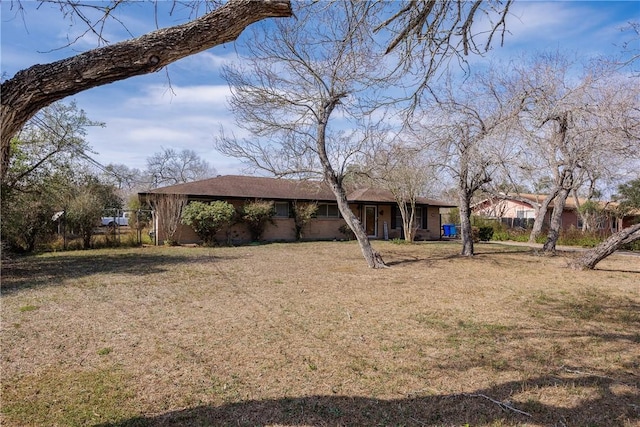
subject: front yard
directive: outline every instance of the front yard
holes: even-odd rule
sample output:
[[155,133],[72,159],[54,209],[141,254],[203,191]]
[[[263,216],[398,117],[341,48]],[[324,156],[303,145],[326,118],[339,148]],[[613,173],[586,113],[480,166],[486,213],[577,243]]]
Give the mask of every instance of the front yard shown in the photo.
[[526,248],[479,243],[474,259],[460,258],[458,243],[374,244],[392,268],[368,270],[356,242],[315,242],[220,248],[153,247],[56,253],[3,261],[1,342],[2,350],[2,425],[102,425],[379,426],[469,425],[516,426],[631,426],[640,423],[640,257],[616,255],[600,263],[597,271],[577,272],[563,268],[571,254],[542,258]]

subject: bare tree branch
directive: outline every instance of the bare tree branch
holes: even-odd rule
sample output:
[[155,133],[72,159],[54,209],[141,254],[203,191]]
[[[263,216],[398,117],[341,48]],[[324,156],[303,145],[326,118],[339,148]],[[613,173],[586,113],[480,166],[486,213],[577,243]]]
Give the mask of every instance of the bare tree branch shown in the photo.
[[223,43],[235,40],[248,25],[266,18],[292,16],[289,0],[231,0],[223,6],[203,16],[185,24],[154,31],[141,37],[102,47],[51,64],[35,65],[19,72],[12,78],[2,83],[1,116],[1,151],[0,166],[4,177],[10,154],[10,141],[28,119],[43,107],[63,98],[91,88],[127,78],[156,71],[175,61]]

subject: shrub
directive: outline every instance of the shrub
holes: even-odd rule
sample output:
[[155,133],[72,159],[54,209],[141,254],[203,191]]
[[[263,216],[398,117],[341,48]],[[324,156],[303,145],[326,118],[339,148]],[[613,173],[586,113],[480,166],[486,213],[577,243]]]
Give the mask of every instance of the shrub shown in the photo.
[[571,246],[594,247],[603,241],[604,237],[603,234],[596,231],[583,231],[571,226],[568,230],[562,230],[557,244]]
[[275,214],[274,206],[273,202],[261,201],[248,202],[242,207],[241,220],[246,223],[251,234],[252,241],[258,241],[261,239],[268,222],[273,224],[273,217]]
[[402,244],[410,244],[413,242],[408,241],[405,239],[397,238],[395,238],[391,240],[392,243],[401,245]]
[[479,240],[484,241],[488,241],[492,239],[494,232],[494,231],[493,227],[489,226],[482,226],[478,228],[478,232]]
[[479,227],[473,226],[471,228],[471,236],[474,243],[476,243],[480,241],[480,236]]
[[346,240],[351,240],[355,239],[355,235],[349,226],[345,223],[339,227],[339,231],[344,235]]
[[629,243],[623,246],[622,249],[632,251],[640,251],[640,240],[636,240],[636,241]]
[[447,223],[451,224],[460,225],[460,213],[459,208],[455,207],[449,209],[449,211],[446,218],[447,218]]
[[510,240],[510,236],[508,231],[506,230],[502,231],[502,230],[495,231],[495,229],[492,236],[492,240],[499,241],[503,241]]
[[183,210],[181,219],[182,223],[191,226],[199,237],[208,245],[216,243],[215,235],[224,228],[232,224],[236,214],[236,210],[230,203],[222,201],[215,201],[210,203],[196,202],[189,203]]
[[304,227],[308,224],[315,215],[317,211],[317,203],[298,203],[296,200],[293,204],[293,211],[295,224],[295,228],[296,240],[301,240],[303,232]]
[[103,208],[99,197],[87,189],[70,201],[66,218],[69,226],[80,233],[82,240],[83,249],[88,249],[91,247],[96,224],[99,224]]

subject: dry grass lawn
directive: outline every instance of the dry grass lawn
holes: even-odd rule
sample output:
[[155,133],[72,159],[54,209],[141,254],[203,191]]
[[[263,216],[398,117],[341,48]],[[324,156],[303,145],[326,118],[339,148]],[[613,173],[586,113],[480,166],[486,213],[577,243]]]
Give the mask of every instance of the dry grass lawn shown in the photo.
[[1,367],[2,371],[2,426],[35,425],[143,426],[147,425],[328,426],[640,426],[640,257],[617,255],[601,263],[597,271],[577,272],[564,268],[570,254],[544,258],[524,248],[481,243],[474,259],[458,258],[458,243],[399,244],[374,242],[392,268],[368,270],[355,242],[319,242],[223,248],[146,248],[55,253],[4,261],[2,275]]

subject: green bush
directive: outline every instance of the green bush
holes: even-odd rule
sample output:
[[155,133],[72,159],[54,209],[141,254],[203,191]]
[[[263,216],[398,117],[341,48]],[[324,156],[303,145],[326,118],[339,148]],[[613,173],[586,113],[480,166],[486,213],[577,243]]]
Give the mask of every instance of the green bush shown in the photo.
[[511,240],[509,232],[506,230],[502,231],[502,230],[495,231],[495,229],[492,236],[492,240],[497,241],[504,241]]
[[300,203],[294,200],[293,206],[294,222],[296,238],[297,241],[301,240],[303,236],[303,231],[305,227],[312,219],[316,214],[318,208],[316,203]]
[[406,240],[406,239],[399,238],[395,238],[391,240],[391,243],[400,245],[405,244],[411,244],[412,242]]
[[258,241],[261,239],[268,222],[273,224],[273,217],[275,214],[274,206],[273,202],[261,201],[248,202],[242,207],[241,218],[242,221],[247,224],[251,235],[252,241]]
[[635,251],[640,251],[640,240],[636,240],[636,241],[630,243],[623,246],[622,249],[626,250]]
[[217,201],[206,203],[196,201],[190,203],[184,207],[181,220],[183,224],[191,226],[199,237],[208,245],[216,243],[215,235],[222,229],[229,226],[233,223],[236,213],[234,206],[227,202],[221,201]]
[[482,241],[488,241],[492,239],[494,232],[494,231],[493,227],[489,226],[480,226],[482,227],[478,227],[478,232],[479,240]]
[[603,233],[596,231],[583,231],[572,226],[570,229],[561,231],[559,238],[557,243],[560,245],[588,247],[594,247],[603,241],[605,237]]

